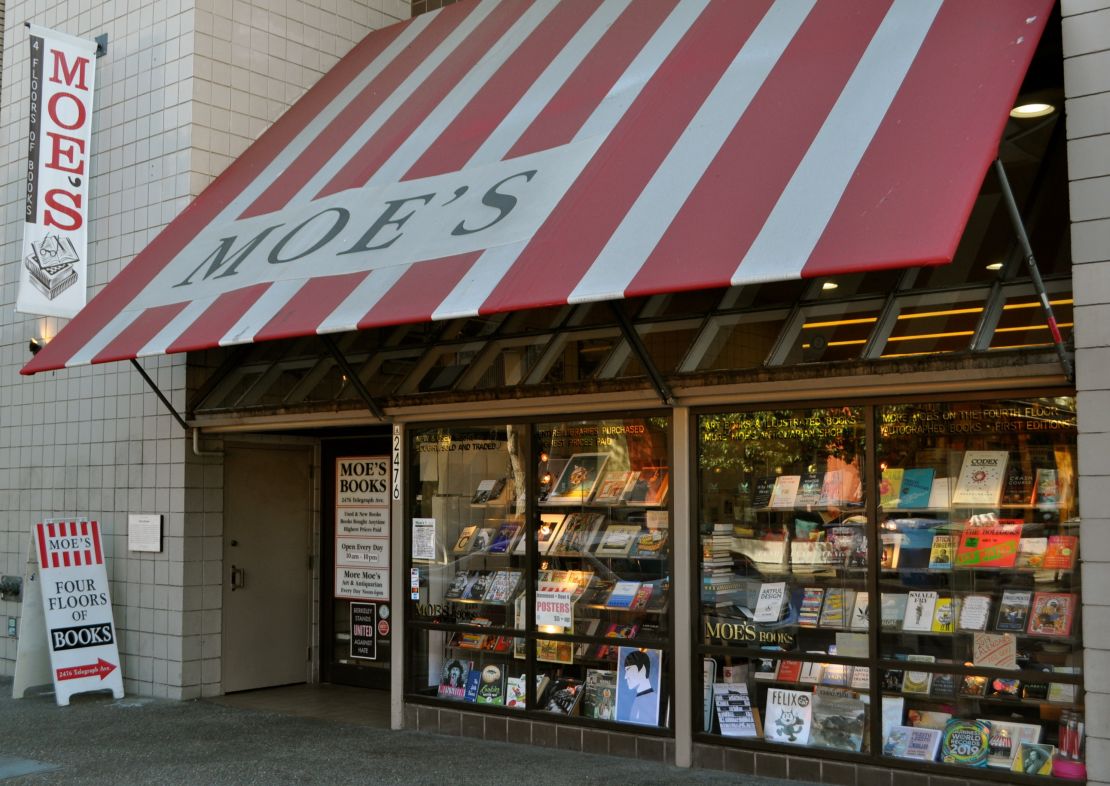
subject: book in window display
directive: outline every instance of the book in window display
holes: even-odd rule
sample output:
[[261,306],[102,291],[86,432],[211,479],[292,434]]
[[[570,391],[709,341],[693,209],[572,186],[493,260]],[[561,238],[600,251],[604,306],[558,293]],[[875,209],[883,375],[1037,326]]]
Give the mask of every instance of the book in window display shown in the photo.
[[489,527],[487,528],[478,528],[471,538],[469,546],[468,553],[480,553],[487,552],[497,533],[497,528]]
[[864,702],[849,693],[831,691],[819,688],[815,692],[812,702],[812,721],[809,744],[837,750],[856,752],[861,750],[866,724],[866,707]]
[[989,751],[990,725],[981,721],[954,718],[947,723],[942,736],[941,749],[941,761],[952,764],[957,764],[972,767],[986,767]]
[[883,533],[880,537],[882,549],[880,568],[890,570],[897,569],[900,562],[903,537],[902,533]]
[[566,677],[556,677],[552,682],[548,690],[543,706],[546,711],[570,716],[575,713],[582,695],[582,681]]
[[490,582],[484,598],[487,603],[507,603],[512,599],[521,583],[522,579],[522,572],[514,570],[498,570]]
[[662,651],[621,646],[618,650],[617,656],[619,678],[617,686],[616,717],[617,721],[641,725],[657,726],[659,721]]
[[1014,568],[1039,570],[1044,568],[1044,560],[1048,545],[1048,537],[1026,537],[1020,539],[1014,565]]
[[1008,590],[1003,592],[995,624],[996,631],[1024,633],[1028,622],[1033,593],[1029,591],[1013,590]]
[[621,557],[628,556],[636,542],[641,530],[640,525],[610,524],[602,533],[597,547],[594,552],[597,557]]
[[932,468],[909,468],[904,470],[899,495],[898,505],[901,509],[908,510],[928,508],[935,472]]
[[904,593],[881,593],[880,614],[880,624],[883,630],[898,630],[902,628],[908,603],[908,595]]
[[444,598],[449,600],[462,598],[467,589],[476,577],[477,571],[472,572],[464,570],[456,571],[455,576],[445,593]]
[[543,502],[547,504],[583,504],[589,500],[599,480],[604,467],[609,457],[609,453],[584,453],[573,454]]
[[[554,544],[559,538],[563,524],[566,518],[566,514],[540,514],[540,521],[537,531],[537,552],[542,555],[548,554]],[[519,555],[525,555],[528,540],[525,536],[518,541],[513,553]]]
[[992,599],[987,595],[978,594],[965,596],[961,599],[958,617],[958,630],[973,632],[986,630],[989,622]]
[[437,692],[438,697],[456,700],[464,700],[469,673],[471,669],[471,662],[459,659],[450,659],[444,664]]
[[467,600],[480,601],[484,600],[493,576],[492,572],[475,571],[472,580],[469,580],[467,588],[464,590],[461,600]]
[[794,507],[801,479],[801,475],[780,475],[775,480],[768,507],[775,509],[786,509]]
[[594,504],[603,505],[616,505],[621,503],[633,473],[629,470],[606,471],[603,475],[602,475],[593,498]]
[[952,505],[997,507],[1005,480],[1008,457],[1008,451],[991,451],[969,450],[964,453],[960,472],[957,478],[952,494]]
[[1036,472],[1034,503],[1038,508],[1050,509],[1058,507],[1060,502],[1060,490],[1056,469],[1040,468]]
[[625,502],[630,505],[659,506],[664,505],[669,491],[670,471],[669,467],[649,466],[639,470],[638,474],[631,484],[625,496]]
[[957,537],[949,535],[934,535],[931,546],[928,566],[930,570],[951,570],[953,566],[953,560],[957,546]]
[[1002,498],[1002,505],[1028,505],[1033,503],[1036,476],[1034,472],[1028,471],[1017,462],[1011,462],[1007,472]]
[[1076,560],[1078,547],[1078,536],[1054,535],[1048,537],[1042,567],[1048,570],[1069,570],[1074,568]]
[[882,471],[880,483],[880,505],[885,511],[899,508],[899,498],[904,472],[904,468],[887,468]]
[[[901,689],[903,694],[915,694],[928,695],[932,684],[933,673],[929,671],[918,671],[907,668],[904,672]],[[935,655],[909,654],[906,658],[907,663],[935,663]]]
[[[622,639],[631,639],[635,638],[640,629],[639,625],[635,623],[628,624],[618,623],[610,623],[605,634],[605,638]],[[597,649],[594,656],[595,660],[608,660],[614,658],[620,645],[616,644],[611,645],[607,644],[597,645]]]
[[1032,609],[1029,616],[1028,635],[1054,637],[1067,637],[1070,633],[1074,617],[1075,595],[1068,593],[1037,592],[1032,598]]
[[476,524],[463,528],[452,550],[453,554],[464,554],[470,551],[471,541],[478,528]]
[[486,664],[480,672],[480,680],[475,703],[493,705],[505,705],[505,677],[503,665],[495,664]]
[[757,722],[746,683],[712,683],[714,703],[721,735],[727,737],[753,738],[758,736]]
[[931,632],[934,612],[939,593],[932,591],[910,591],[908,595],[908,599],[902,629],[909,632]]
[[569,513],[565,520],[557,543],[548,552],[553,555],[566,556],[576,556],[586,552],[598,528],[604,520],[604,516],[600,514],[577,513]]
[[582,695],[580,707],[582,717],[604,720],[612,720],[615,716],[615,711],[618,673],[614,670],[594,669],[588,669],[582,689]]
[[944,634],[953,632],[959,605],[958,599],[947,597],[942,597],[937,599],[934,609],[933,618],[931,629],[932,633],[939,633]]
[[808,472],[801,475],[794,503],[795,507],[806,507],[818,505],[820,499],[824,478],[824,473],[816,472]]
[[504,485],[504,479],[499,480],[495,479],[487,479],[479,482],[477,489],[471,500],[471,504],[483,504],[497,497]]
[[754,509],[763,509],[770,506],[774,488],[777,480],[776,476],[759,477],[755,480],[751,498],[751,507]]
[[958,676],[951,673],[938,672],[932,675],[932,683],[930,691],[930,695],[937,698],[955,698],[957,691]]
[[972,517],[961,534],[955,557],[955,566],[965,568],[1009,568],[1015,566],[1023,525],[1022,520]]
[[764,737],[768,741],[791,744],[804,745],[809,741],[812,726],[813,696],[809,691],[798,691],[771,687],[767,692],[765,712]]
[[493,554],[499,553],[503,554],[511,552],[522,532],[524,526],[519,522],[505,522],[499,527],[488,548],[488,553]]
[[869,596],[868,592],[857,592],[854,605],[850,619],[849,630],[865,631],[869,629],[870,619],[870,609]]
[[936,729],[897,725],[893,727],[884,744],[883,754],[892,757],[930,762],[935,761],[941,742],[942,732]]

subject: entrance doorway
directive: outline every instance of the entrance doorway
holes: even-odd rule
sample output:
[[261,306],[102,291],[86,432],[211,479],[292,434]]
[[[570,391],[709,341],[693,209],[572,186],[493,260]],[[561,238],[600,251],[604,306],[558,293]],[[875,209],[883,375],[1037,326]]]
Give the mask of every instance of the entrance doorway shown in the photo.
[[312,450],[302,447],[228,446],[224,458],[224,527],[222,677],[224,693],[305,682],[309,680],[311,578],[312,488]]

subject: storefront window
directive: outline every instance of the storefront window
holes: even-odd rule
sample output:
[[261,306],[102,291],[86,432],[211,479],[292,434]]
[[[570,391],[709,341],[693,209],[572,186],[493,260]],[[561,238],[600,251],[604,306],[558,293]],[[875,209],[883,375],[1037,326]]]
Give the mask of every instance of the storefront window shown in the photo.
[[670,421],[666,418],[632,418],[478,428],[418,429],[411,432],[410,497],[411,530],[409,688],[414,694],[434,699],[584,718],[597,722],[657,728],[669,726],[673,652],[670,621],[671,511]]
[[[706,738],[746,738],[751,744],[824,748],[855,755],[913,762],[1035,775],[1066,774],[1081,757],[1083,726],[1075,399],[1064,397],[704,415],[698,419],[698,519],[701,532],[701,633],[697,649],[702,659],[704,707],[701,730]],[[870,422],[875,444],[862,439]]]
[[736,413],[702,416],[698,422],[699,519],[701,532],[701,642],[704,700],[703,731],[713,734],[853,752],[869,749],[867,594],[868,530],[865,508],[864,411],[841,408]]

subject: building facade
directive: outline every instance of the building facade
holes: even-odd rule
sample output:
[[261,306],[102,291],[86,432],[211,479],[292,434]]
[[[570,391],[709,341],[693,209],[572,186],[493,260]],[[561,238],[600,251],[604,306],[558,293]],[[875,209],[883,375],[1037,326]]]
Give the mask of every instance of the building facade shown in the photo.
[[[1075,604],[1065,636],[1020,626],[1022,679],[1036,662],[1064,680],[1015,699],[1056,744],[1061,708],[1083,715],[1088,782],[1110,783],[1110,743],[1101,675],[1107,670],[1101,562],[1110,561],[1110,536],[1102,534],[1107,341],[1104,318],[1110,225],[1109,4],[1063,0],[1032,65],[1066,101],[1064,118],[1009,129],[999,155],[1010,172],[1049,294],[1072,345],[1075,379],[1069,380],[1050,344],[991,174],[952,266],[835,276],[838,294],[802,282],[629,299],[622,318],[602,305],[530,309],[494,319],[381,327],[337,336],[338,357],[322,342],[296,338],[138,360],[191,429],[183,429],[129,363],[107,363],[21,376],[31,338],[49,342],[63,325],[4,309],[0,413],[0,575],[24,576],[33,522],[85,514],[103,525],[126,690],[134,694],[184,699],[291,682],[333,681],[390,688],[395,726],[832,782],[888,782],[900,766],[927,772],[934,783],[963,782],[963,771],[884,757],[878,710],[858,740],[797,750],[785,735],[754,742],[723,728],[711,688],[746,683],[766,729],[772,709],[813,688],[756,672],[816,664],[776,653],[822,650],[825,687],[868,694],[855,669],[875,683],[900,670],[897,687],[873,689],[916,703],[906,675],[927,673],[930,683],[1005,677],[969,657],[973,626],[942,640],[922,628],[917,651],[937,652],[923,672],[894,668],[915,642],[913,628],[885,629],[796,619],[763,632],[793,631],[791,641],[745,640],[739,629],[779,579],[765,544],[779,543],[779,564],[819,565],[817,530],[844,537],[862,572],[809,570],[785,581],[797,596],[776,611],[800,615],[812,585],[854,611],[859,594],[933,592],[933,602],[986,596],[992,633],[1008,594],[1026,592]],[[2,80],[5,259],[19,258],[28,72],[24,19],[84,37],[109,34],[108,54],[98,60],[90,235],[90,296],[100,289],[368,32],[431,9],[383,0],[373,3],[98,6],[7,4]],[[1079,537],[1081,567],[1013,584],[971,573],[970,584],[919,581],[931,568],[935,524],[958,503],[926,499],[895,514],[880,491],[915,469],[959,479],[968,450],[1005,455],[1029,477],[1022,514],[997,510],[998,519],[1024,520],[1026,540]],[[465,680],[446,685],[451,664],[502,665],[529,710],[468,705]],[[647,686],[660,697],[650,723],[633,719],[625,683],[595,685],[625,671],[626,650],[646,653]],[[820,479],[816,502],[769,505],[758,485],[770,476]],[[163,550],[152,555],[127,551],[127,516],[136,512],[163,515]],[[0,598],[0,674],[15,669],[20,603]],[[578,606],[569,626],[545,606],[494,600],[473,583],[507,581],[520,580],[506,595]],[[384,466],[389,468],[389,499],[344,492]],[[1052,467],[1066,500],[1037,499],[1038,471]],[[576,718],[544,714],[558,683]],[[484,530],[510,539],[502,551],[468,542]],[[655,618],[634,617],[629,609],[644,586]],[[926,687],[917,709],[960,703]],[[15,304],[16,274],[9,264],[1,302]],[[383,543],[365,535],[380,515],[391,523]],[[389,602],[359,584],[385,576]],[[593,696],[615,690],[614,719]],[[557,569],[592,575],[573,589]],[[1037,780],[988,766],[992,779]],[[589,479],[587,490],[570,482],[576,463]],[[358,549],[387,548],[383,565]],[[999,718],[999,710],[985,698],[976,711]],[[542,525],[556,526],[556,543],[543,543]],[[985,261],[1003,261],[1004,273],[982,272]],[[572,544],[569,519],[584,531]],[[620,580],[631,598],[611,596]]]

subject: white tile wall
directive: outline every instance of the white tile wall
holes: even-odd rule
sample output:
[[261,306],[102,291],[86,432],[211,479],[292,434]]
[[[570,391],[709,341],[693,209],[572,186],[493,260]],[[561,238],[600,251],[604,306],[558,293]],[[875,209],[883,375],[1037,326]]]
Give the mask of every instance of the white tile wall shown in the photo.
[[[21,228],[19,197],[26,154],[27,34],[22,24],[9,24],[3,36],[3,72],[0,88],[0,257],[5,261],[0,286],[0,574],[23,574],[31,524],[45,517],[85,514],[102,522],[126,687],[133,694],[186,698],[219,693],[222,556],[222,469],[218,459],[194,457],[185,435],[128,363],[23,377],[17,372],[28,357],[27,342],[34,335],[53,336],[59,320],[31,318],[14,313]],[[6,19],[34,22],[89,39],[107,32],[110,52],[97,63],[90,212],[90,297],[105,285],[194,197],[368,31],[409,16],[404,0],[254,0],[6,0]],[[126,550],[126,516],[139,511],[165,515],[164,552],[152,555],[130,555]],[[149,359],[142,363],[179,410],[185,409],[186,373],[183,357]],[[8,617],[19,617],[19,604],[0,601],[0,675],[13,673],[17,639],[6,636]]]
[[1081,527],[1083,574],[1083,626],[1085,639],[1087,759],[1089,783],[1110,784],[1110,684],[1106,679],[1110,665],[1110,584],[1110,519],[1097,517],[1110,507],[1110,462],[1106,461],[1110,431],[1110,376],[1104,370],[1110,358],[1110,332],[1104,328],[1110,319],[1106,306],[1110,299],[1110,181],[1110,70],[1110,0],[1062,0],[1064,54],[1073,255],[1079,431],[1079,481],[1084,517]]

